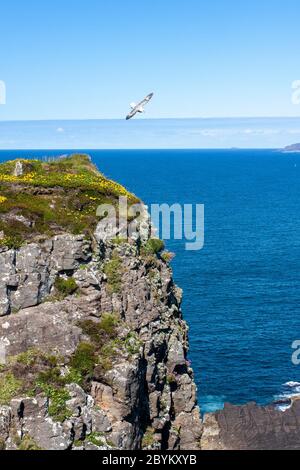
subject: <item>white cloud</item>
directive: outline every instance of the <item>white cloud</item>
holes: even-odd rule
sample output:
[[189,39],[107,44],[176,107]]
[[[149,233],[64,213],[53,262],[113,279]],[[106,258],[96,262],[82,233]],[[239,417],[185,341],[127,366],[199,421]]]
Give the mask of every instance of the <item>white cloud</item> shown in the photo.
[[282,131],[278,130],[269,128],[270,129],[245,129],[241,132],[242,134],[251,135],[266,135],[264,136],[271,135],[276,135],[280,133]]

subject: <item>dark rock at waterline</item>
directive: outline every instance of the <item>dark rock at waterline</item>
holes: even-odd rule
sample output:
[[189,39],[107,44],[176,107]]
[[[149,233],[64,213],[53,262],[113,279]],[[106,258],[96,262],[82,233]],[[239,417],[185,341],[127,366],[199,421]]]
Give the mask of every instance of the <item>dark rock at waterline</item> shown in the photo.
[[204,419],[204,428],[201,441],[201,448],[204,450],[295,450],[300,448],[300,400],[295,400],[290,408],[283,412],[277,409],[273,405],[265,406],[259,406],[255,403],[251,403],[241,406],[236,406],[226,403],[224,409],[215,413],[206,415]]

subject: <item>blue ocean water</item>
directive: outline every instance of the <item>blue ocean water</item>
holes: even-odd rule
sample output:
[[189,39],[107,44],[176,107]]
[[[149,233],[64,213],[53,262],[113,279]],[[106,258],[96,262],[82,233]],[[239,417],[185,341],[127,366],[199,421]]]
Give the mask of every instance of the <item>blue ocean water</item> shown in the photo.
[[[271,150],[169,150],[99,151],[87,151],[104,174],[122,183],[148,203],[200,203],[205,204],[205,245],[202,251],[185,251],[185,241],[167,241],[168,248],[176,253],[173,265],[175,280],[184,290],[183,313],[190,326],[190,355],[198,387],[198,397],[203,412],[221,408],[225,401],[238,404],[254,400],[261,404],[271,402],[277,394],[286,393],[289,388],[285,383],[300,381],[300,367],[292,364],[292,343],[300,338],[300,154],[285,154]],[[66,150],[46,151],[0,151],[0,160],[18,157],[66,154]]]

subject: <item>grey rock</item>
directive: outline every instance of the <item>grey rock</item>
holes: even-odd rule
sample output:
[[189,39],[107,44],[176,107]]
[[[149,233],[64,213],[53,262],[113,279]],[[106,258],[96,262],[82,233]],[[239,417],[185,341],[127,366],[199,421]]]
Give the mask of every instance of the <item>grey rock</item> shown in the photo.
[[8,406],[1,406],[0,409],[0,438],[5,441],[6,441],[9,436],[10,428],[12,420],[12,412],[10,407]]
[[201,448],[204,450],[210,449],[215,450],[296,450],[300,448],[300,437],[299,433],[300,419],[300,400],[295,400],[290,408],[283,412],[270,405],[264,407],[259,406],[255,403],[250,403],[240,406],[236,406],[226,403],[224,409],[215,413],[206,415],[203,426],[203,433],[201,439]]
[[16,160],[16,162],[13,174],[15,177],[19,177],[23,175],[24,171],[23,163],[22,162],[18,160],[17,162]]
[[[111,370],[98,373],[96,367],[90,389],[84,390],[77,384],[66,385],[70,398],[66,404],[71,416],[62,423],[57,423],[49,416],[48,401],[41,397],[32,398],[16,397],[0,416],[0,429],[10,450],[17,447],[14,437],[15,433],[22,439],[29,435],[39,447],[47,449],[141,449],[145,429],[150,428],[153,432],[153,441],[149,447],[155,449],[197,449],[202,427],[196,399],[196,389],[192,371],[187,365],[187,353],[188,349],[187,328],[180,309],[181,291],[173,284],[171,268],[159,258],[151,261],[139,255],[139,244],[148,240],[152,232],[151,222],[145,207],[140,218],[136,237],[116,246],[101,233],[96,233],[97,245],[81,236],[63,234],[38,243],[32,243],[17,250],[0,249],[0,317],[0,353],[2,362],[7,363],[8,358],[33,348],[63,357],[63,374],[67,373],[69,360],[80,342],[89,340],[80,327],[80,321],[86,319],[98,322],[105,311],[119,315],[118,336],[120,343],[118,354],[112,358]],[[56,276],[74,276],[79,291],[63,300],[46,299],[52,291]],[[111,259],[113,253],[117,253],[122,262],[121,287],[118,292],[111,293],[103,269],[105,263]],[[87,437],[92,433],[101,433],[100,446],[91,443]],[[74,441],[83,442],[79,447],[74,446]],[[172,386],[169,382],[170,374],[174,382]]]

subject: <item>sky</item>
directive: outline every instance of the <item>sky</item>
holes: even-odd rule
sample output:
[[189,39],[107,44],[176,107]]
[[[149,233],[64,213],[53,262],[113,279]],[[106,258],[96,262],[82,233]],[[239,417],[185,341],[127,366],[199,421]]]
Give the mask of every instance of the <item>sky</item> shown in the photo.
[[292,83],[300,78],[300,26],[300,0],[254,0],[241,2],[237,0],[111,0],[45,0],[41,2],[34,0],[2,0],[0,8],[0,80],[6,84],[6,105],[0,105],[0,121],[87,119],[122,119],[128,111],[129,103],[138,100],[150,92],[155,92],[154,100],[148,105],[146,114],[137,119],[162,118],[268,116],[300,116],[300,106],[292,103]]
[[[229,118],[185,119],[139,119],[128,121],[124,119],[114,120],[61,120],[39,121],[18,121],[0,122],[0,149],[8,150],[19,149],[60,149],[64,155],[64,150],[113,149],[195,149],[258,148],[280,149],[292,143],[300,142],[300,118]],[[7,157],[11,157],[8,151]]]

